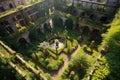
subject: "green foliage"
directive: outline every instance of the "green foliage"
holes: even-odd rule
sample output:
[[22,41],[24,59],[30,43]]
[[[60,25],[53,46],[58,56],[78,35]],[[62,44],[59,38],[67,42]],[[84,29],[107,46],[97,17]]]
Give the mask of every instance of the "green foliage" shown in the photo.
[[[47,50],[48,52],[48,56],[45,56],[45,53],[44,53],[40,51],[37,52],[32,54],[31,56],[33,56],[31,57],[37,60],[38,60],[39,63],[47,69],[50,70],[57,70],[59,67],[63,62],[63,57],[64,56],[60,55],[59,56],[54,53],[50,52],[52,51]],[[35,54],[36,54],[36,55],[35,56]]]
[[[55,14],[53,18],[54,24],[55,27],[63,27],[62,21],[60,20],[60,16],[57,14]],[[58,26],[56,26],[56,25],[57,25]]]
[[67,45],[66,48],[65,47],[63,51],[68,54],[69,54],[76,48],[78,44],[77,40],[73,39],[70,39],[65,42],[65,45],[67,41]]
[[82,36],[78,36],[77,38],[78,42],[82,41]]
[[47,76],[47,80],[52,80],[52,78],[50,74],[48,73],[43,74],[45,75],[46,78]]
[[[24,80],[26,79],[22,78],[22,76],[17,73],[8,63],[10,60],[13,61],[14,61],[14,59],[1,45],[0,47],[0,80],[10,80],[8,79],[15,80]],[[3,53],[3,58],[2,56]]]
[[104,80],[106,77],[107,76],[110,74],[110,70],[108,69],[110,69],[109,64],[108,64],[106,59],[105,58],[104,56],[96,67],[96,70],[92,77],[92,80],[96,80],[101,79],[99,80]]
[[100,29],[102,26],[103,26],[101,22],[89,19],[85,19],[85,23],[96,27]]
[[67,28],[71,30],[73,29],[73,20],[71,16],[68,16],[68,18],[66,24]]
[[[119,68],[120,64],[119,62],[120,58],[120,36],[119,38],[120,32],[120,26],[119,21],[120,17],[117,17],[120,15],[118,15],[119,13],[117,13],[115,18],[111,24],[111,28],[109,29],[107,33],[103,34],[103,40],[102,44],[99,48],[99,50],[100,52],[102,48],[107,45],[108,47],[108,51],[105,55],[101,60],[99,64],[97,66],[95,73],[94,73],[92,78],[95,79],[100,79],[104,80],[102,79],[107,80],[105,79],[114,80],[119,80],[120,78],[120,66]],[[118,11],[120,12],[120,10]]]
[[[24,79],[12,68],[7,64],[1,62],[1,59],[0,61],[0,74],[1,72],[0,76],[0,80],[11,80],[9,79],[14,80],[26,80]],[[19,75],[19,76],[18,77],[18,75]]]
[[75,9],[75,8],[72,3],[68,3],[70,4],[67,4],[67,12],[72,14],[74,9]]
[[116,15],[115,16],[115,17],[112,23],[111,24],[112,28],[114,26],[119,26],[120,24],[120,19],[119,21],[120,17],[120,9],[119,9]]
[[[46,65],[46,68],[49,70],[58,70],[58,69],[63,62],[63,57],[62,56],[58,56],[60,57],[56,60],[52,60],[54,59],[49,58],[48,62],[50,63]],[[52,62],[51,63],[51,61],[52,61]]]
[[46,20],[46,18],[44,17],[40,17],[38,20],[39,24],[44,23]]
[[5,26],[1,25],[0,26],[0,37],[5,37],[9,35],[9,34]]
[[94,13],[95,10],[93,8],[84,6],[80,6],[86,13],[88,15],[92,15],[90,14]]
[[[85,54],[81,54],[77,53],[73,58],[72,56],[72,59],[68,67],[66,68],[61,77],[63,78],[61,79],[70,79],[71,80],[71,79],[75,80],[79,80],[79,78],[82,79],[86,73],[89,66],[90,66],[89,63],[87,56]],[[70,77],[70,72],[73,71],[76,73],[72,76],[74,77]]]

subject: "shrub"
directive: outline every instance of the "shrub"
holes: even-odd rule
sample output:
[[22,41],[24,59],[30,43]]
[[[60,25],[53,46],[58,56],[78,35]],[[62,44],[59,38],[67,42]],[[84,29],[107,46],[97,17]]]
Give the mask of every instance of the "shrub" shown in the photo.
[[76,47],[78,44],[77,40],[74,39],[72,45],[74,47]]
[[47,76],[47,80],[52,80],[52,78],[50,74],[48,73],[43,74],[45,75],[46,78]]
[[78,36],[77,39],[78,43],[79,42],[82,40],[82,36]]
[[49,58],[46,58],[44,62],[47,66],[49,63]]
[[99,63],[96,68],[96,70],[93,75],[92,79],[98,80],[97,79],[105,80],[109,79],[110,80],[119,80],[120,78],[120,66],[119,68],[120,64],[119,62],[120,58],[120,36],[119,38],[120,32],[120,28],[119,24],[120,20],[119,21],[120,9],[119,11],[112,23],[111,22],[111,27],[108,31],[108,32],[103,35],[103,40],[99,48],[99,51],[101,51],[103,47],[104,48],[106,46],[108,46],[108,51],[104,53],[106,53],[101,59]]
[[66,68],[62,75],[61,74],[62,79],[63,79],[67,78],[70,71],[69,68]]
[[47,65],[47,69],[52,70],[57,70],[58,68],[58,66],[57,65],[49,64]]
[[67,28],[71,30],[73,29],[73,20],[70,18],[69,17],[66,23]]
[[57,59],[57,56],[55,55],[56,54],[48,50],[49,55],[53,57],[55,59]]
[[61,77],[63,78],[61,79],[65,79],[68,78],[69,75],[71,70],[75,71],[75,75],[73,77],[69,77],[70,80],[73,78],[73,80],[79,80],[79,76],[81,78],[83,78],[89,65],[89,63],[86,56],[85,55],[77,54],[75,54],[77,55],[73,57],[70,63],[67,68],[63,73]]

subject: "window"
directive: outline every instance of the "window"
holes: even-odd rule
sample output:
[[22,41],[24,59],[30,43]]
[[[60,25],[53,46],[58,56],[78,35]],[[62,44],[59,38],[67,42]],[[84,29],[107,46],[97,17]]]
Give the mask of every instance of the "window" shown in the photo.
[[23,20],[22,20],[19,22],[21,26],[25,26],[25,24]]
[[17,15],[16,17],[17,19],[21,19],[22,18],[21,15]]
[[6,10],[2,7],[0,7],[0,12],[2,12]]
[[9,25],[9,22],[5,20],[5,21],[2,22],[6,25]]
[[12,30],[11,26],[8,26],[7,29],[10,33],[14,33],[13,28]]

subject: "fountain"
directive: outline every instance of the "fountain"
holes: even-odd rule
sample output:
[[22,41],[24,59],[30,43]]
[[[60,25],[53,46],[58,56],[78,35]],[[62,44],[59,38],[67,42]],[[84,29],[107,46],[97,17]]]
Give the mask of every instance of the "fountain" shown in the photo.
[[50,47],[57,50],[58,49],[62,48],[64,45],[64,44],[57,39],[54,39],[54,43],[51,44]]

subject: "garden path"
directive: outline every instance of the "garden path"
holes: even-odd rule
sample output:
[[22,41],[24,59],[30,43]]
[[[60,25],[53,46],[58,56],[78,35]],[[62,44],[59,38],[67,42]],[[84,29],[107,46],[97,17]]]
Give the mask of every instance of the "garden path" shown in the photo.
[[78,46],[76,50],[69,56],[65,54],[63,54],[65,59],[64,62],[64,63],[61,67],[56,74],[52,75],[51,73],[53,80],[58,80],[64,71],[68,66],[69,62],[70,64],[71,57],[73,57],[77,54],[78,50],[82,47],[81,46],[84,42],[86,38],[86,36],[84,36],[82,42],[78,44]]
[[71,57],[72,57],[77,53],[80,48],[80,45],[78,45],[78,48],[73,52],[71,56],[66,56],[68,55],[64,54],[64,59],[65,57],[64,63],[60,69],[58,70],[57,74],[53,75],[53,80],[57,80],[62,74],[67,67],[70,61]]
[[62,66],[61,64],[61,67],[56,71],[49,71],[47,70],[40,64],[35,60],[32,61],[35,62],[41,69],[42,70],[44,71],[42,72],[48,73],[52,76],[53,80],[58,80],[64,71],[67,67],[71,59],[72,56],[73,58],[81,47],[87,37],[88,36],[83,36],[83,40],[79,43],[77,48],[71,55],[63,54],[65,53],[61,54],[64,56],[64,62]]

